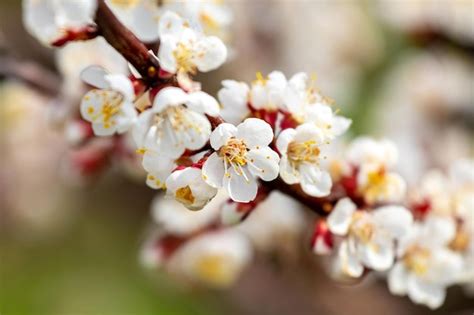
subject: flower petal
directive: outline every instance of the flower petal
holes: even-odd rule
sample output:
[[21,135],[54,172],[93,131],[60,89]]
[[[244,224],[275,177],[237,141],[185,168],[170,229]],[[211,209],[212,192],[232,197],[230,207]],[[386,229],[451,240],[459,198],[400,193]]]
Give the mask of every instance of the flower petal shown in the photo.
[[311,164],[303,163],[300,167],[299,171],[302,176],[301,179],[301,186],[304,192],[312,196],[317,197],[323,197],[329,195],[331,190],[332,184],[332,180],[328,172],[325,171],[321,171],[317,165]]
[[434,309],[439,308],[443,303],[445,299],[446,293],[446,289],[442,286],[438,284],[425,282],[421,279],[417,277],[409,277],[408,284],[408,294],[411,300],[418,304],[423,304],[428,306],[429,308]]
[[105,76],[109,74],[108,73],[103,67],[92,65],[93,66],[89,66],[81,71],[80,76],[82,80],[83,81],[88,84],[97,88],[101,89],[105,89],[110,88],[110,84],[105,78]]
[[188,94],[181,89],[176,87],[167,87],[160,90],[156,96],[152,108],[153,112],[157,113],[161,112],[168,107],[173,106],[184,104],[188,101]]
[[246,158],[249,164],[249,171],[255,176],[259,177],[265,181],[269,181],[273,180],[278,176],[279,172],[279,161],[280,159],[277,153],[268,147],[263,147],[259,149],[253,149],[247,152]]
[[391,237],[396,238],[400,238],[407,234],[412,226],[413,222],[413,216],[411,212],[407,209],[401,206],[384,206],[376,209],[373,213],[373,219],[378,228],[380,228],[389,233]]
[[293,141],[297,130],[290,128],[283,130],[279,135],[277,139],[276,146],[278,150],[281,154],[285,156],[286,154],[289,143]]
[[200,39],[197,43],[196,52],[197,50],[196,56],[197,56],[194,60],[194,62],[199,70],[199,71],[203,72],[207,72],[215,69],[222,65],[226,61],[227,55],[227,48],[219,38],[214,36],[208,36]]
[[124,75],[119,74],[117,75],[107,74],[104,78],[109,84],[111,89],[119,92],[124,96],[125,100],[131,102],[134,100],[135,96],[134,89],[132,84],[130,80]]
[[217,116],[219,113],[219,105],[216,99],[210,95],[206,93],[201,91],[197,91],[189,94],[188,100],[186,104],[190,109],[194,111],[212,116]]
[[223,124],[218,125],[214,131],[212,133],[210,137],[210,143],[213,149],[217,150],[222,146],[227,143],[227,142],[231,137],[235,137],[237,133],[237,129],[234,125],[227,123],[221,123]]
[[238,125],[237,130],[237,138],[244,140],[248,148],[255,148],[258,146],[267,146],[272,142],[273,138],[273,132],[271,126],[266,122],[260,119],[254,118],[247,118],[244,122]]
[[258,186],[256,180],[244,166],[242,169],[242,174],[238,173],[232,166],[224,177],[223,184],[227,191],[231,199],[237,202],[249,202],[255,199],[257,194]]
[[213,187],[218,188],[222,187],[225,170],[224,169],[224,163],[222,159],[218,155],[215,151],[207,159],[202,168],[202,174],[204,181],[208,184]]
[[332,211],[328,217],[327,222],[329,230],[333,233],[337,235],[346,235],[348,231],[350,224],[352,220],[352,216],[356,210],[356,205],[352,202],[350,198],[344,198],[339,200]]
[[394,267],[389,271],[387,280],[390,292],[395,295],[405,295],[407,292],[407,287],[409,274],[407,270],[402,262],[399,262],[394,265]]

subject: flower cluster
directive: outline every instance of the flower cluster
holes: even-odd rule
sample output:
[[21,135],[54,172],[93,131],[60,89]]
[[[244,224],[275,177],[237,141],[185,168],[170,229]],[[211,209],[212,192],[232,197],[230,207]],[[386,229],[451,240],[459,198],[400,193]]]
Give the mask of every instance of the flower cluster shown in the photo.
[[[153,205],[153,217],[158,228],[146,242],[142,252],[142,262],[149,267],[161,267],[185,279],[218,287],[226,287],[232,284],[252,258],[253,246],[268,252],[291,241],[301,241],[301,231],[307,228],[300,210],[305,205],[324,217],[317,219],[311,244],[314,253],[327,256],[331,263],[331,272],[338,278],[360,278],[372,271],[385,273],[390,291],[397,295],[408,295],[413,301],[436,309],[444,301],[448,285],[472,283],[474,256],[474,162],[467,159],[454,164],[448,176],[438,171],[429,172],[419,185],[408,191],[406,181],[397,173],[398,149],[390,140],[359,137],[342,150],[340,140],[351,125],[351,120],[340,115],[333,103],[316,88],[314,79],[301,71],[288,78],[282,72],[274,71],[265,76],[259,72],[252,84],[224,79],[216,98],[202,90],[195,77],[198,73],[212,71],[224,64],[228,55],[226,31],[232,18],[226,7],[213,3],[168,1],[160,6],[154,1],[103,1],[25,0],[25,22],[29,30],[45,43],[60,46],[71,41],[88,40],[101,34],[120,52],[131,59],[128,72],[121,56],[112,62],[91,58],[96,64],[81,65],[82,90],[86,91],[77,110],[77,116],[67,127],[68,138],[78,146],[92,139],[92,134],[110,140],[97,145],[92,158],[86,154],[75,155],[85,170],[93,172],[118,153],[138,157],[148,187],[165,190],[166,199],[159,196]],[[97,29],[93,16],[104,7],[118,16],[115,27],[126,25],[136,36],[124,36],[118,44]],[[130,51],[123,52],[125,46],[144,48],[136,59],[130,58]],[[98,38],[87,47],[110,47]],[[77,67],[65,67],[64,72],[77,73]],[[67,89],[76,90],[76,85],[68,83]]]

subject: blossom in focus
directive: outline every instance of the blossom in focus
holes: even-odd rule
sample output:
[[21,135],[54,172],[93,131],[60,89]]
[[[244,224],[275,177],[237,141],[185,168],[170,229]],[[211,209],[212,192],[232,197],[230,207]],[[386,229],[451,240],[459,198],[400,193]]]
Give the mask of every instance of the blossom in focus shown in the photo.
[[179,77],[184,76],[185,78],[188,74],[195,75],[197,71],[206,72],[216,69],[225,62],[227,55],[227,49],[220,39],[214,36],[206,36],[191,28],[188,22],[173,12],[168,11],[161,16],[159,24],[160,48],[159,46],[158,56],[161,68],[165,71],[173,74],[177,73]]
[[174,170],[166,181],[166,192],[168,196],[171,196],[181,203],[187,208],[191,210],[200,210],[217,194],[217,189],[208,185],[203,179],[201,169],[194,167],[184,167],[186,168]]
[[123,133],[129,130],[135,122],[137,117],[137,113],[133,103],[135,95],[132,83],[126,76],[118,74],[108,74],[101,68],[92,66],[83,70],[82,77],[84,81],[98,88],[90,91],[83,97],[80,107],[81,114],[84,119],[92,123],[92,127],[96,135],[101,136],[109,136],[115,133]]
[[348,198],[344,198],[339,201],[328,217],[327,222],[328,228],[333,235],[343,237],[343,239],[339,245],[337,256],[335,264],[336,272],[351,277],[361,277],[365,267],[379,271],[384,271],[389,269],[393,264],[396,256],[395,243],[407,234],[412,226],[413,220],[411,212],[405,208],[400,206],[383,206],[370,211],[357,210],[356,205]]
[[366,202],[371,204],[378,202],[394,202],[399,201],[404,197],[406,189],[406,184],[402,177],[394,172],[389,171],[396,164],[398,157],[398,152],[396,147],[391,141],[385,140],[378,141],[367,137],[361,137],[354,140],[351,144],[348,150],[347,155],[348,162],[357,169],[357,187],[358,193],[362,195]]
[[270,126],[262,120],[254,118],[249,118],[236,127],[227,123],[220,124],[212,133],[210,139],[211,147],[217,151],[210,155],[203,166],[203,178],[210,185],[216,188],[224,188],[227,192],[232,200],[240,202],[248,202],[256,198],[258,186],[256,176],[265,181],[270,181],[275,179],[278,175],[278,171],[279,155],[267,146],[273,141],[273,132]]
[[225,229],[200,235],[183,245],[171,258],[169,262],[170,271],[179,275],[193,282],[196,282],[218,288],[226,288],[233,284],[238,278],[243,270],[252,259],[253,254],[251,245],[246,236],[234,229]]
[[139,115],[138,120],[133,131],[134,138],[138,148],[145,151],[152,149],[158,153],[165,154],[170,157],[177,158],[183,154],[186,149],[191,150],[197,150],[204,146],[209,139],[211,132],[211,124],[205,115],[216,116],[220,110],[217,101],[207,93],[200,91],[188,93],[177,87],[165,87],[156,96],[152,108],[144,111]]
[[460,255],[454,252],[447,247],[455,235],[456,231],[455,222],[446,218],[431,216],[424,221],[416,224],[405,237],[400,240],[398,251],[399,260],[390,271],[388,275],[388,283],[391,294],[400,295],[408,295],[413,302],[420,304],[424,304],[433,309],[442,305],[446,295],[446,288],[457,280],[462,271],[463,263]]
[[23,20],[28,31],[45,44],[51,44],[60,38],[66,35],[68,30],[73,30],[85,27],[92,23],[97,5],[97,0],[23,0]]
[[326,144],[322,132],[313,124],[307,123],[297,127],[296,129],[289,128],[281,132],[277,140],[277,148],[282,156],[280,162],[280,175],[285,182],[289,184],[295,184],[300,183],[304,192],[312,196],[321,197],[329,195],[332,185],[332,181],[330,175],[323,167],[323,160],[327,158],[324,152]]

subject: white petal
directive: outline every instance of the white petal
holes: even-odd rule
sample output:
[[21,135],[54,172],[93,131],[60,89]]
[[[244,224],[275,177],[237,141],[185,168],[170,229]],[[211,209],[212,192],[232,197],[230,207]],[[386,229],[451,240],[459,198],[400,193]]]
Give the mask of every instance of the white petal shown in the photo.
[[447,217],[429,216],[425,221],[422,227],[422,235],[423,241],[427,243],[427,245],[434,246],[438,245],[441,246],[448,244],[454,237],[456,232],[456,225],[454,221],[451,217]]
[[259,149],[252,149],[247,153],[246,158],[249,164],[249,171],[255,176],[259,177],[265,181],[269,181],[273,180],[278,176],[279,172],[279,161],[280,159],[277,153],[268,147],[263,147]]
[[132,132],[132,136],[134,140],[136,146],[140,149],[144,148],[146,143],[146,137],[148,132],[151,125],[154,114],[151,110],[146,110],[141,113],[138,116],[137,122],[134,125]]
[[[175,167],[174,160],[169,157],[154,151],[149,150],[144,153],[142,164],[144,168],[147,172],[155,174],[159,174],[164,173],[168,175],[171,174],[172,169]],[[163,184],[166,179],[164,177]]]
[[387,280],[390,292],[395,295],[405,295],[407,292],[407,287],[409,274],[402,262],[399,262],[394,265],[394,267],[389,271]]
[[236,125],[242,121],[249,113],[248,102],[249,87],[246,83],[234,81],[235,80],[225,80],[222,82],[223,88],[219,90],[218,94],[218,98],[223,107],[221,110],[221,115],[225,121]]
[[356,210],[356,205],[348,198],[344,198],[339,200],[332,211],[328,217],[327,222],[329,230],[333,233],[337,235],[343,235],[347,234],[350,224],[352,220],[352,216]]
[[179,36],[183,32],[184,28],[184,20],[177,14],[171,11],[167,11],[160,17],[158,29],[159,29],[159,34],[160,38],[168,35],[173,36]]
[[381,240],[374,240],[366,244],[359,244],[358,249],[358,255],[364,265],[372,269],[379,271],[386,271],[393,265],[394,261],[394,247],[392,239],[383,239]]
[[186,104],[189,108],[200,113],[207,114],[211,116],[217,116],[219,113],[219,105],[216,99],[210,95],[206,93],[201,91],[197,91],[189,94],[188,100]]
[[389,233],[391,237],[400,238],[407,234],[412,226],[413,222],[413,217],[411,212],[407,209],[401,206],[384,206],[376,209],[373,213],[373,219],[378,228],[380,228]]
[[204,164],[202,170],[202,174],[204,181],[208,184],[213,187],[218,188],[222,187],[225,170],[224,169],[224,163],[222,159],[218,155],[215,151],[214,153],[210,155]]
[[[92,90],[85,94],[81,102],[80,109],[81,115],[84,119],[88,121],[93,122],[98,119],[100,113],[102,109],[104,99],[109,92],[102,90]],[[113,93],[115,92],[110,92]]]
[[125,100],[126,100],[130,102],[134,100],[135,96],[134,89],[132,84],[130,80],[124,75],[119,74],[117,75],[113,75],[109,74],[104,77],[104,78],[109,84],[111,89],[119,92],[124,96]]
[[245,215],[247,213],[240,211],[238,211],[238,204],[234,202],[230,201],[228,201],[223,204],[221,208],[221,220],[222,224],[227,225],[234,225],[242,221],[242,219]]
[[288,144],[293,141],[297,130],[290,128],[287,129],[283,130],[279,135],[277,139],[276,146],[278,150],[282,155],[286,155]]
[[105,77],[109,73],[102,67],[94,65],[92,65],[82,70],[80,74],[81,79],[86,83],[92,86],[96,87],[100,89],[105,89],[110,88],[110,84],[106,79],[105,81]]
[[184,104],[188,101],[188,94],[181,89],[176,87],[166,87],[159,91],[155,98],[152,110],[156,113],[162,112],[165,109],[170,106],[175,106],[179,105]]
[[273,138],[273,132],[271,126],[266,122],[260,119],[254,118],[248,118],[242,123],[238,125],[237,129],[237,133],[236,137],[243,140],[246,144],[248,148],[254,148],[258,146],[267,146],[272,142]]
[[335,116],[333,120],[333,123],[331,127],[331,131],[335,136],[339,136],[345,133],[349,128],[352,123],[352,120],[344,117],[339,116]]
[[332,184],[332,180],[328,172],[320,170],[318,166],[311,164],[302,163],[299,170],[301,175],[301,186],[304,192],[312,196],[317,197],[323,197],[329,195],[331,190]]
[[349,247],[347,241],[343,241],[339,247],[338,256],[338,260],[337,265],[341,272],[345,275],[356,278],[360,277],[363,273],[364,269],[362,265],[359,261],[355,254],[351,252]]
[[222,146],[227,143],[227,142],[231,137],[235,137],[237,133],[237,129],[235,126],[228,123],[223,123],[219,125],[218,125],[214,131],[212,133],[210,137],[210,143],[213,149],[217,150]]
[[177,62],[175,57],[174,52],[178,44],[177,40],[173,37],[168,35],[169,36],[164,36],[160,38],[160,45],[158,53],[159,62],[162,69],[170,73],[176,73],[177,69]]
[[219,38],[214,36],[208,36],[210,37],[205,37],[198,41],[196,49],[197,51],[197,56],[194,61],[199,71],[203,72],[207,72],[215,69],[222,65],[225,61],[227,57],[227,48]]
[[223,183],[224,187],[227,191],[231,199],[237,202],[249,202],[255,199],[257,194],[258,186],[256,180],[245,167],[241,168],[244,174],[238,174],[234,168],[230,167],[227,174],[225,174]]
[[280,161],[280,175],[283,180],[288,184],[295,184],[300,182],[300,176],[301,176],[298,170],[292,167],[292,165],[290,164],[286,155],[283,155]]
[[96,136],[110,136],[114,134],[116,130],[114,126],[111,126],[107,128],[105,128],[105,125],[101,122],[95,122],[93,123],[92,124],[92,128]]
[[408,294],[411,300],[418,304],[422,304],[426,305],[432,309],[435,309],[441,306],[445,299],[446,294],[446,290],[444,287],[437,284],[424,282],[423,280],[417,277],[409,277],[408,286]]
[[185,109],[182,114],[184,118],[183,119],[183,125],[179,129],[175,130],[175,136],[178,140],[177,141],[178,146],[182,146],[190,150],[195,150],[199,149],[204,146],[209,139],[211,132],[211,125],[208,119],[202,114],[193,111],[189,109]]

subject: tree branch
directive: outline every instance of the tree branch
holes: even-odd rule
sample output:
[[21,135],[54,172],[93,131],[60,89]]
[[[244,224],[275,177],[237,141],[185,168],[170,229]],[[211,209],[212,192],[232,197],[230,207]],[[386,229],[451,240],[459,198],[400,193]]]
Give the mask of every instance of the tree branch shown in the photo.
[[306,206],[312,211],[322,216],[326,216],[328,215],[337,199],[337,198],[330,196],[322,198],[313,197],[308,195],[301,189],[300,185],[290,185],[284,182],[281,178],[278,178],[273,181],[267,182],[262,182],[262,186],[263,185],[273,190],[277,190],[297,200]]
[[148,52],[148,48],[126,27],[121,23],[107,5],[104,0],[98,0],[98,7],[95,20],[98,27],[99,34],[104,37],[106,41],[120,53],[129,63],[135,67],[138,72],[142,75],[142,78],[147,85],[152,86],[168,83],[174,79],[163,79],[158,76],[160,68],[157,60]]

